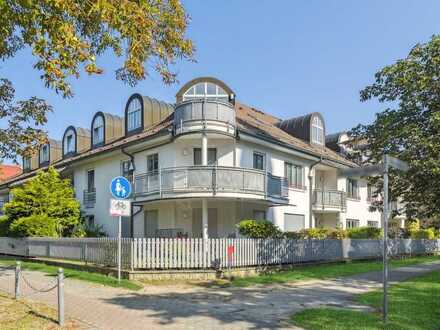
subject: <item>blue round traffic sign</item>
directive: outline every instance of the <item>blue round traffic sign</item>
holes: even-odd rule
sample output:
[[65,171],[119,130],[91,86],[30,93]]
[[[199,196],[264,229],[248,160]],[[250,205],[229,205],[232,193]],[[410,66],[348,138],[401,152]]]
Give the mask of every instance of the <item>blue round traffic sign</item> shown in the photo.
[[120,199],[125,199],[129,197],[131,193],[131,184],[125,177],[119,176],[114,178],[113,178],[110,184],[110,189],[111,193],[115,198]]

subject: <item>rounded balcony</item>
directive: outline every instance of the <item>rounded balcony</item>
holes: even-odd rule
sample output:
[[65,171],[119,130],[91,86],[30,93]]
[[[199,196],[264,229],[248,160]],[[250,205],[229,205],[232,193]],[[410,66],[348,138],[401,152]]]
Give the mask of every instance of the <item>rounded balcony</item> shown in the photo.
[[258,200],[262,200],[277,204],[286,204],[288,201],[288,195],[287,182],[285,178],[272,175],[263,171],[252,169],[235,167],[215,166],[189,166],[187,167],[164,168],[157,172],[141,174],[135,176],[135,201],[144,201],[174,198],[215,197],[249,199]]
[[186,134],[206,132],[218,133],[224,135],[235,136],[236,130],[236,116],[234,106],[230,103],[225,101],[213,99],[194,99],[192,100],[184,101],[176,106],[174,114],[174,134],[177,136]]

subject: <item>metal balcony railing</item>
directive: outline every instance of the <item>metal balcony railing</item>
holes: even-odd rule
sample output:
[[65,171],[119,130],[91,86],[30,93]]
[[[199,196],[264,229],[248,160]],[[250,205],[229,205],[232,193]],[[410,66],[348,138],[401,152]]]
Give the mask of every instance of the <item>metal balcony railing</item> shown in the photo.
[[337,209],[342,211],[346,209],[346,194],[344,191],[315,189],[313,192],[313,205],[315,209]]
[[94,206],[96,202],[96,189],[92,188],[94,189],[87,190],[89,189],[84,190],[83,195],[83,203],[85,207],[94,207]]
[[235,133],[236,119],[235,109],[230,103],[217,100],[203,99],[195,99],[178,104],[175,109],[174,116],[174,131],[175,135],[201,131],[217,131],[225,134],[234,135]]
[[188,167],[165,168],[160,171],[138,175],[135,178],[135,197],[160,194],[161,198],[167,198],[167,195],[173,195],[181,193],[205,193],[211,195],[218,193],[230,193],[251,194],[263,196],[267,198],[288,199],[288,184],[285,178],[276,176],[259,170],[235,167],[199,166],[192,166]]

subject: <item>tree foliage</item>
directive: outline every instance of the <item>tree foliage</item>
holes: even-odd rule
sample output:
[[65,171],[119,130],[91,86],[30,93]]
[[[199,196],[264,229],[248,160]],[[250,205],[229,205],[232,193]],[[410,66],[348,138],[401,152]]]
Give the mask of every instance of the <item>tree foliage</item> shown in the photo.
[[[14,56],[23,48],[29,48],[36,60],[33,67],[39,71],[46,87],[52,88],[64,97],[71,97],[73,93],[69,80],[73,77],[78,78],[83,71],[89,74],[101,74],[105,70],[97,61],[105,53],[112,53],[121,60],[121,66],[115,72],[116,78],[132,85],[147,77],[152,70],[157,71],[165,83],[173,83],[177,78],[172,69],[176,59],[192,59],[194,47],[191,41],[184,36],[189,20],[179,0],[166,0],[162,1],[148,0],[139,1],[125,0],[37,0],[30,1],[12,0],[2,0],[0,4],[0,60],[4,61]],[[31,141],[33,147],[40,142],[45,133],[41,131],[41,125],[46,122],[46,115],[50,108],[44,101],[34,97],[25,101],[13,102],[14,93],[11,82],[2,79],[0,89],[0,119],[8,119],[0,132],[0,157],[16,158],[16,155],[26,155],[25,143]],[[10,121],[13,125],[7,126]]]
[[[385,153],[395,156],[409,163],[410,169],[408,173],[400,173],[396,171],[390,171],[390,193],[393,200],[400,199],[405,205],[405,209],[408,217],[432,217],[440,214],[440,158],[440,36],[433,36],[430,41],[424,44],[417,44],[405,59],[399,60],[395,63],[385,67],[375,74],[375,82],[361,91],[361,101],[375,99],[388,106],[385,110],[377,114],[374,123],[367,125],[360,125],[351,131],[354,141],[361,140],[367,140],[369,145],[367,157],[363,162],[370,163],[379,163]],[[371,178],[371,183],[377,187],[379,192],[383,191],[381,178]]]
[[[75,198],[73,189],[68,179],[61,179],[59,173],[51,167],[46,172],[42,171],[22,186],[12,190],[13,198],[11,202],[5,204],[4,209],[9,222],[11,232],[21,233],[28,232],[37,232],[35,228],[24,229],[24,226],[30,225],[31,219],[43,218],[48,219],[54,223],[56,236],[78,236],[77,228],[80,224],[80,204]],[[52,227],[48,227],[44,231],[50,232]],[[45,223],[41,219],[37,225]]]

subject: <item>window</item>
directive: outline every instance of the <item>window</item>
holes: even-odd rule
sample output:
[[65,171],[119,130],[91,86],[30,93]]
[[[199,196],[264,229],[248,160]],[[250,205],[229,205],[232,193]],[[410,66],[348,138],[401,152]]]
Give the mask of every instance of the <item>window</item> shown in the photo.
[[159,169],[159,160],[157,152],[156,154],[148,155],[147,158],[147,172],[150,173],[157,173]]
[[142,108],[140,100],[137,98],[133,98],[130,102],[128,107],[127,114],[127,131],[129,132],[138,129],[142,127],[142,121],[141,123],[142,116],[141,112]]
[[40,148],[39,155],[39,160],[40,164],[43,164],[49,162],[49,146],[47,143]]
[[193,99],[203,99],[207,98],[227,102],[229,101],[229,96],[225,90],[219,86],[210,82],[200,82],[193,86],[188,89],[183,95],[183,100],[185,101]]
[[354,179],[347,179],[347,197],[350,198],[355,199],[359,199],[359,192],[358,181]]
[[96,116],[93,122],[92,129],[92,145],[95,146],[104,143],[104,120],[102,115],[97,115],[99,116]]
[[312,132],[311,141],[316,144],[323,145],[324,143],[324,127],[322,119],[318,116],[314,115],[312,119]]
[[75,131],[72,129],[68,129],[66,133],[65,134],[63,144],[64,142],[64,155],[71,153],[74,153],[76,148],[76,143],[75,138],[76,140]]
[[258,221],[265,220],[266,220],[266,211],[258,210],[254,210],[253,213],[253,219]]
[[265,168],[265,155],[261,153],[257,152],[254,152],[253,155],[253,168],[255,169],[264,170]]
[[347,229],[352,228],[356,228],[360,226],[360,221],[356,219],[347,219],[346,221]]
[[87,190],[88,192],[92,192],[95,191],[95,171],[92,169],[87,171]]
[[369,227],[378,228],[379,226],[379,222],[377,221],[369,221],[371,220],[367,221],[367,226]]
[[292,232],[296,232],[301,230],[305,228],[305,215],[297,214],[293,214],[285,213],[284,216],[284,231]]
[[289,186],[290,187],[298,188],[303,189],[304,187],[303,176],[304,178],[303,172],[303,168],[301,165],[297,165],[290,163],[285,162],[285,177],[287,178]]
[[131,182],[133,182],[133,168],[131,165],[131,161],[129,160],[127,160],[122,162],[121,167],[122,176],[124,177]]
[[23,169],[26,170],[30,170],[31,168],[31,158],[29,157],[24,157],[23,160]]
[[[211,166],[215,166],[217,161],[217,149],[215,148],[208,148],[208,165]],[[193,149],[194,155],[194,160],[193,158],[194,164],[195,166],[199,166],[202,165],[202,159],[201,152],[201,148],[195,148]]]

